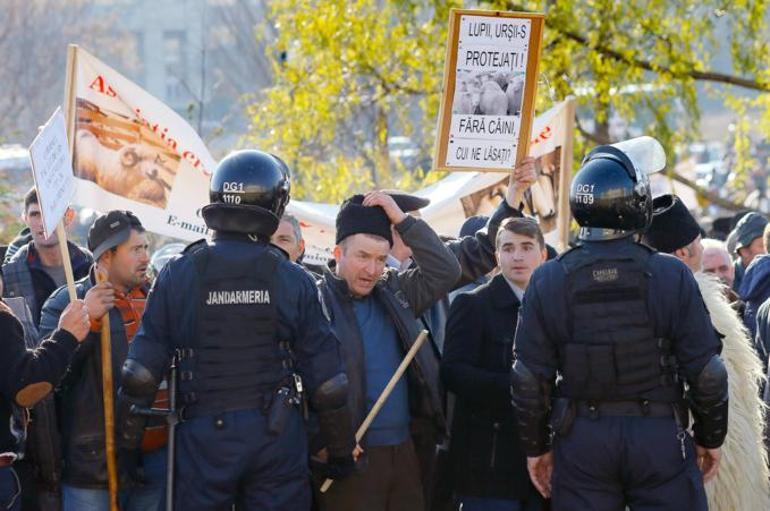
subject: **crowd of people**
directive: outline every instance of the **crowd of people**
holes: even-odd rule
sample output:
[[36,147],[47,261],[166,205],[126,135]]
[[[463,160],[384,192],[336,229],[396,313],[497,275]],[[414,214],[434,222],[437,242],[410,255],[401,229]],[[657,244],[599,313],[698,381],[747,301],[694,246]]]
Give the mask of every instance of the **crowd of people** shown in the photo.
[[[166,510],[169,485],[176,510],[467,511],[623,510],[770,510],[770,488],[765,427],[770,391],[765,384],[770,348],[770,224],[759,212],[736,215],[728,233],[707,234],[675,194],[652,198],[643,172],[619,150],[604,145],[590,153],[574,180],[570,208],[580,228],[573,247],[559,255],[547,242],[537,221],[521,213],[522,196],[535,179],[534,160],[526,158],[513,170],[505,197],[489,217],[469,217],[456,237],[441,237],[419,217],[428,200],[397,191],[377,190],[347,198],[338,209],[333,259],[323,268],[303,264],[304,243],[300,221],[283,211],[290,198],[290,170],[278,157],[254,150],[236,152],[222,160],[211,178],[211,203],[201,211],[212,234],[151,271],[147,232],[130,211],[114,210],[98,216],[88,232],[87,248],[67,242],[75,282],[73,302],[56,233],[46,238],[35,189],[23,198],[23,220],[28,228],[6,248],[2,274],[0,365],[0,508],[16,511],[111,511],[108,437],[115,439],[119,509],[137,511]],[[103,365],[112,367],[115,431],[105,430]],[[423,329],[430,336],[394,386],[389,381]],[[362,436],[354,434],[386,388],[389,396]],[[102,360],[104,339],[109,339],[112,360]],[[592,198],[575,200],[577,186]],[[136,413],[149,407],[170,413]]]

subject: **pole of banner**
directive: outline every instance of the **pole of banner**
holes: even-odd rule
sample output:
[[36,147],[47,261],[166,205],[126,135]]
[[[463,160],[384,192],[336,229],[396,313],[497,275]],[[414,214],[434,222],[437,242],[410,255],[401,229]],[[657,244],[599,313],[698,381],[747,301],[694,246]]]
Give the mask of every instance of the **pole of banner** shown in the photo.
[[[110,511],[118,511],[118,484],[115,439],[115,410],[114,405],[111,342],[109,312],[102,317],[101,339],[102,381],[106,455]],[[97,282],[101,283],[108,280],[102,271],[96,271]]]
[[[65,109],[64,113],[67,127],[67,136],[71,156],[74,148],[74,91],[75,83],[76,45],[68,45],[65,90]],[[57,225],[56,232],[62,257],[62,261],[65,273],[66,281],[69,297],[71,302],[76,299],[76,294],[74,284],[74,276],[68,250],[66,234],[64,226],[64,219]]]
[[[74,279],[74,275],[69,254],[65,229],[64,226],[64,220],[59,222],[56,228],[56,233],[58,240],[62,258],[62,262],[65,273],[66,283],[69,296],[70,302],[74,302],[77,298],[75,288]],[[66,218],[67,213],[65,213]]]
[[[117,467],[115,440],[115,417],[111,347],[109,312],[102,319],[101,344],[102,382],[105,435],[105,441],[110,511],[118,511],[118,490]],[[69,44],[67,50],[67,62],[65,83],[64,114],[70,155],[74,156],[74,137],[76,125],[76,83],[77,45]],[[71,301],[75,299],[74,279],[67,247],[63,223],[59,223],[57,230],[60,245],[62,252],[69,292]],[[102,282],[106,280],[106,276],[101,272],[97,272],[97,282]]]
[[569,243],[569,234],[571,215],[570,216],[569,199],[570,187],[572,176],[573,166],[576,99],[574,96],[569,96],[566,100],[565,112],[564,113],[565,119],[564,128],[565,132],[561,155],[559,184],[558,227],[557,225],[562,251],[567,250]]
[[[419,350],[426,341],[428,334],[428,330],[422,330],[382,392],[376,401],[374,405],[356,432],[355,437],[356,443],[360,443],[363,437],[396,385]],[[333,483],[333,479],[326,479],[321,487],[320,492],[325,493]]]

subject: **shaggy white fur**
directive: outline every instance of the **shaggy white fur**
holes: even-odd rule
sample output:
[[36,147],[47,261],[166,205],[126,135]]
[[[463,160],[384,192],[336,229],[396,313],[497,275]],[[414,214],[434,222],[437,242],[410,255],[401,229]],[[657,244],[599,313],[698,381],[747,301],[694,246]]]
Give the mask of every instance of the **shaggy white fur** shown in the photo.
[[765,417],[765,405],[759,395],[759,383],[765,378],[760,361],[756,355],[742,322],[725,297],[721,283],[714,278],[704,274],[695,275],[715,329],[724,336],[722,356],[728,372],[729,403],[728,433],[722,448],[722,456],[720,469],[715,479],[706,485],[710,511],[729,511],[770,510],[770,475],[767,464],[767,454],[763,440]]

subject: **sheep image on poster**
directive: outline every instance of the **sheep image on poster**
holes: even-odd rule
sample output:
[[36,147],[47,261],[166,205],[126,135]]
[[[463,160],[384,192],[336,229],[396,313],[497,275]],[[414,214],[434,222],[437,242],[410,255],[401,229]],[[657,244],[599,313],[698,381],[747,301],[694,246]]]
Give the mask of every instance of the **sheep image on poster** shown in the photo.
[[74,149],[75,175],[79,178],[89,180],[108,192],[162,209],[166,208],[169,194],[173,186],[180,160],[180,156],[169,148],[163,139],[163,134],[156,133],[138,120],[101,108],[86,100],[78,99]]
[[515,164],[526,78],[531,20],[494,17],[463,15],[460,20],[460,29],[457,50],[454,93],[451,103],[451,117],[449,133],[449,146],[446,158],[447,165],[462,167],[512,169]]

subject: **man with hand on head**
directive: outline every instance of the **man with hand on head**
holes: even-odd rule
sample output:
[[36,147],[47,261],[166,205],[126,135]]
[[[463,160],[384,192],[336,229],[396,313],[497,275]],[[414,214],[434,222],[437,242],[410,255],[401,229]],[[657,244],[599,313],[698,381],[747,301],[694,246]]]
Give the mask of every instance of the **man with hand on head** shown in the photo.
[[[341,350],[350,383],[348,403],[353,415],[353,427],[360,425],[422,329],[419,316],[450,290],[460,277],[460,268],[456,258],[425,222],[404,213],[393,196],[381,191],[374,191],[364,195],[354,195],[343,203],[338,213],[334,264],[326,268],[320,287],[334,329],[341,342]],[[321,509],[326,511],[411,510],[418,511],[424,508],[422,480],[424,465],[416,454],[421,450],[417,443],[429,444],[434,450],[445,434],[445,422],[438,370],[438,354],[427,344],[421,348],[370,427],[362,442],[366,460],[352,476],[333,485],[328,492],[320,496]],[[394,229],[412,251],[414,266],[404,270],[386,267],[386,261],[393,244]],[[310,443],[318,483],[323,480],[324,444],[314,435]]]

